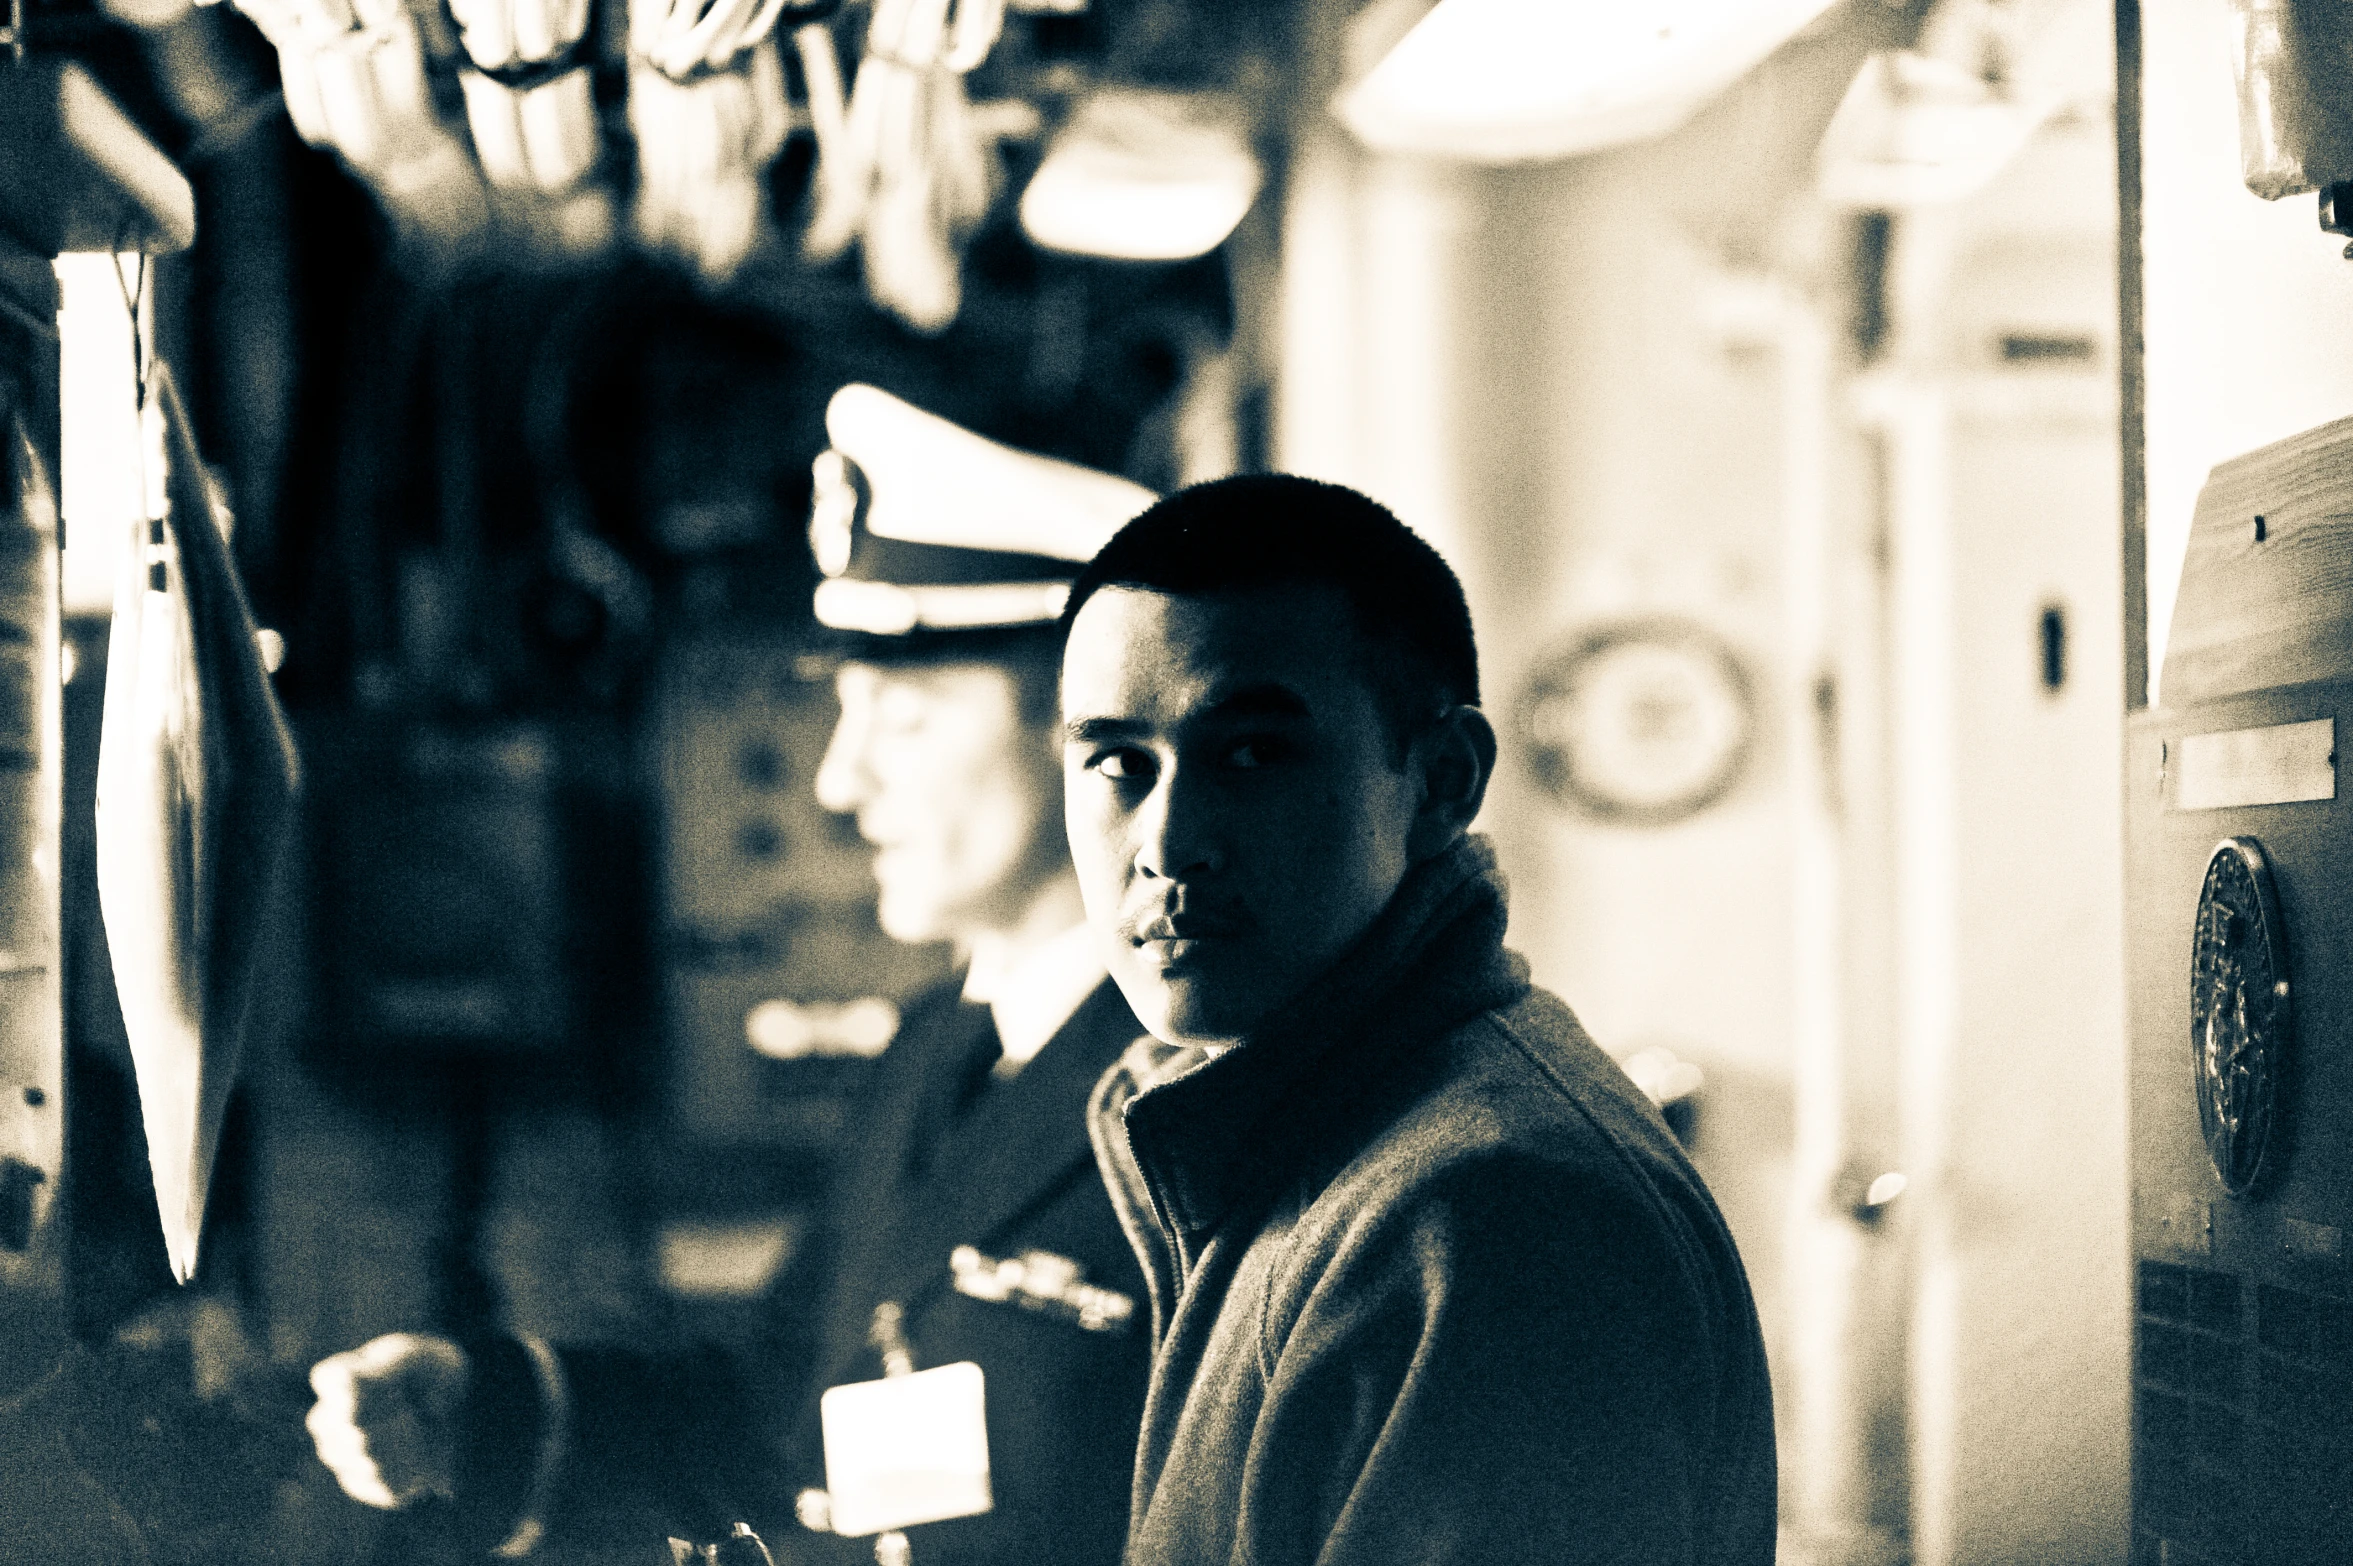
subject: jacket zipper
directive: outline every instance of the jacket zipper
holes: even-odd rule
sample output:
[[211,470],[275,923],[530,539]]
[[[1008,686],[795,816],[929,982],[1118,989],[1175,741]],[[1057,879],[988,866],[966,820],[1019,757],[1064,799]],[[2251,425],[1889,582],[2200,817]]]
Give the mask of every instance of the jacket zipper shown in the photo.
[[1170,1271],[1164,1291],[1167,1297],[1166,1320],[1162,1324],[1163,1334],[1172,1323],[1179,1302],[1186,1269],[1175,1226],[1168,1216],[1159,1187],[1136,1148],[1131,1127],[1123,1123],[1121,1129],[1131,1163],[1135,1168],[1150,1205],[1151,1213]]

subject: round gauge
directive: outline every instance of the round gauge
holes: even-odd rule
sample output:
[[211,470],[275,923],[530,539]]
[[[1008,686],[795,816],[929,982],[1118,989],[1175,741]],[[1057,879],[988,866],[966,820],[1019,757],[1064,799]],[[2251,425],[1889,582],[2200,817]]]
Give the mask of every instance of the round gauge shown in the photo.
[[2251,838],[2230,838],[2217,845],[2209,859],[2196,911],[2191,964],[2191,1053],[2200,1121],[2210,1159],[2224,1189],[2234,1195],[2248,1195],[2264,1175],[2279,1112],[2279,1081],[2290,1039],[2291,1010],[2286,935],[2267,860],[2259,844]]
[[1740,777],[1753,742],[1755,718],[1750,681],[1731,649],[1704,628],[1682,621],[1639,621],[1602,626],[1540,662],[1519,703],[1515,723],[1532,772],[1552,796],[1597,818],[1659,826],[1686,818],[1720,799]]

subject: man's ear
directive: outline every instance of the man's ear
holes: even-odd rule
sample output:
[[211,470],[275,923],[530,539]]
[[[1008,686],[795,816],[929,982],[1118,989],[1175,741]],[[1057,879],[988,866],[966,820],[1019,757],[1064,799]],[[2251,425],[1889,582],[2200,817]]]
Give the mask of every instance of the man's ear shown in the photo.
[[1422,799],[1408,842],[1408,859],[1416,864],[1448,849],[1466,833],[1479,812],[1497,758],[1498,742],[1492,726],[1481,709],[1468,705],[1456,707],[1423,732],[1414,743],[1410,763],[1420,772]]

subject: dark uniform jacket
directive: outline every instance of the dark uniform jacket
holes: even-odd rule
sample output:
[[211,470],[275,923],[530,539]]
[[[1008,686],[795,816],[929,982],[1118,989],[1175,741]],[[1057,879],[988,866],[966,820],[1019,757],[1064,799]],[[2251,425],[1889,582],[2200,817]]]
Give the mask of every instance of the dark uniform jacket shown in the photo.
[[[916,1566],[1051,1562],[1106,1566],[1118,1559],[1148,1358],[1143,1282],[1091,1158],[1084,1111],[1091,1086],[1141,1030],[1114,986],[1105,980],[1037,1055],[1009,1080],[987,1070],[998,1054],[990,1013],[946,987],[912,1006],[851,1124],[849,1151],[810,1254],[828,1279],[812,1321],[805,1294],[797,1320],[778,1320],[774,1352],[667,1356],[606,1347],[559,1350],[572,1396],[571,1439],[547,1521],[558,1528],[595,1518],[599,1534],[639,1528],[658,1554],[662,1528],[711,1540],[736,1519],[751,1520],[783,1561],[873,1562],[872,1542],[807,1533],[794,1522],[794,1495],[825,1482],[817,1400],[824,1388],[884,1373],[869,1333],[878,1303],[897,1302],[917,1369],[972,1360],[984,1371],[994,1512],[909,1529]],[[965,1245],[992,1262],[1039,1250],[1077,1263],[1083,1282],[1134,1301],[1132,1315],[1111,1330],[1090,1329],[1048,1298],[983,1299],[957,1289],[950,1256]],[[474,1437],[479,1458],[524,1469],[530,1433],[514,1421]],[[492,1356],[488,1381],[527,1384],[528,1365]]]
[[1524,964],[1503,950],[1504,894],[1485,843],[1472,839],[1412,872],[1374,928],[1332,972],[1250,1038],[1215,1057],[1141,1040],[1099,1086],[1090,1111],[1098,1156],[1149,1277],[1157,1352],[1136,1470],[1128,1558],[1132,1566],[1497,1562],[1770,1564],[1775,1549],[1775,1464],[1766,1361],[1742,1265],[1714,1203],[1656,1112],[1554,997],[1528,985]]

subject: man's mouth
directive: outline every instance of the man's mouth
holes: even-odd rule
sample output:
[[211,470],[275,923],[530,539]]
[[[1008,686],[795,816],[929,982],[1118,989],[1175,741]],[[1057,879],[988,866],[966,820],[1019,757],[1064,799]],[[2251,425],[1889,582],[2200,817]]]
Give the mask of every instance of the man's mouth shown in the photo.
[[1195,950],[1200,943],[1231,939],[1249,933],[1249,921],[1237,914],[1221,913],[1184,912],[1172,914],[1164,913],[1131,922],[1122,931],[1131,946],[1156,948],[1171,957]]

